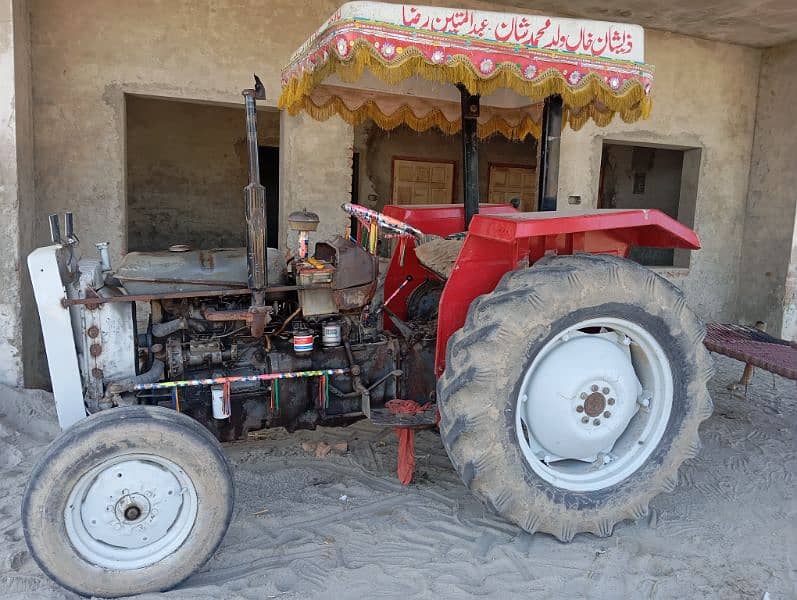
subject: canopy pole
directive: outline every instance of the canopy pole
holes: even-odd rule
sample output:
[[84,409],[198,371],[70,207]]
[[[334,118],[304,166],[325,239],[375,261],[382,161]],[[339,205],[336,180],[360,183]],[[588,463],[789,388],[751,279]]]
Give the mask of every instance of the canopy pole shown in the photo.
[[478,157],[478,146],[477,129],[480,105],[480,96],[471,94],[463,84],[458,84],[461,94],[463,166],[463,181],[465,216],[465,230],[467,230],[474,215],[479,213],[479,189],[478,174],[479,170]]
[[542,116],[541,133],[539,143],[540,147],[538,195],[538,211],[553,211],[557,209],[558,180],[559,173],[560,145],[562,126],[563,100],[560,95],[553,95],[545,98]]

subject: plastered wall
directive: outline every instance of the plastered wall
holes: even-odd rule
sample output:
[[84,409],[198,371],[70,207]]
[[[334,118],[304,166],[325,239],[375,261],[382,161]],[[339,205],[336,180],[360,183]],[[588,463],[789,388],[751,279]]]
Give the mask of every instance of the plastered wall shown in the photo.
[[750,170],[749,193],[746,208],[742,259],[740,263],[740,285],[738,291],[739,317],[746,322],[766,321],[768,332],[793,340],[797,339],[797,243],[795,227],[795,206],[797,202],[797,139],[794,126],[794,103],[797,96],[797,42],[764,51],[761,64],[760,90],[756,115],[757,123]]
[[689,302],[705,319],[726,320],[735,318],[737,289],[751,150],[752,146],[761,51],[754,49],[702,40],[650,30],[646,32],[646,61],[655,65],[654,98],[653,112],[648,120],[628,125],[617,119],[607,127],[601,129],[589,123],[576,133],[566,128],[562,138],[559,196],[580,195],[585,205],[594,205],[598,195],[601,149],[605,140],[701,149],[694,226],[703,244],[703,249],[692,253],[689,269],[663,269],[659,271],[683,289]]
[[0,281],[2,288],[0,300],[0,382],[9,386],[24,384],[23,367],[33,365],[38,327],[30,286],[25,266],[25,259],[32,246],[32,227],[35,209],[33,163],[33,120],[31,94],[30,33],[27,6],[24,0],[0,0],[0,203],[2,218],[0,222]]

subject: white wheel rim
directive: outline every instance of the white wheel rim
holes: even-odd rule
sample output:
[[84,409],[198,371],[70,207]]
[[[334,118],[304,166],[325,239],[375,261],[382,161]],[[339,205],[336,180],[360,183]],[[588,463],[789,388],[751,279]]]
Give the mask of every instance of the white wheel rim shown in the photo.
[[197,516],[198,504],[197,493],[192,481],[182,469],[171,461],[162,457],[148,454],[127,454],[105,461],[82,476],[71,492],[64,513],[65,527],[70,542],[81,557],[90,563],[107,569],[122,570],[138,569],[157,563],[180,548],[190,533]]
[[573,491],[592,491],[606,488],[625,480],[642,466],[659,443],[667,427],[673,402],[673,378],[668,358],[657,339],[642,326],[624,319],[605,317],[582,321],[560,332],[543,347],[525,373],[516,402],[516,435],[526,461],[535,473],[554,486]]

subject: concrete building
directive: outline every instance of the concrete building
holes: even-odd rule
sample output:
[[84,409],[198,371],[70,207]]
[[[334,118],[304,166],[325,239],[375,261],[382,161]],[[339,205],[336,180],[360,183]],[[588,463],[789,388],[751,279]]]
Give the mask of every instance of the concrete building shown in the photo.
[[[286,217],[292,210],[307,207],[321,215],[320,237],[342,229],[347,221],[338,206],[352,197],[379,207],[397,194],[396,159],[406,168],[433,160],[444,172],[444,191],[409,186],[413,194],[449,195],[458,200],[459,141],[437,133],[383,132],[367,126],[353,128],[337,118],[317,123],[305,115],[290,117],[276,111],[280,70],[291,54],[337,6],[338,0],[287,1],[177,0],[167,3],[150,0],[0,0],[0,205],[3,217],[0,238],[0,272],[5,292],[0,302],[0,383],[43,385],[47,375],[24,261],[29,250],[48,241],[46,214],[73,210],[83,252],[92,252],[95,241],[110,241],[114,259],[128,250],[164,248],[175,242],[207,247],[242,244],[245,155],[241,91],[258,72],[269,96],[259,115],[264,179],[277,214],[268,240],[283,247],[287,239]],[[797,10],[790,1],[728,0],[721,9],[706,0],[674,0],[653,11],[641,0],[611,0],[604,4],[575,0],[564,5],[545,0],[483,2],[438,0],[435,4],[497,10],[518,10],[641,23],[647,30],[646,61],[656,66],[653,115],[648,121],[564,132],[560,176],[560,203],[578,206],[656,206],[696,229],[705,247],[690,255],[641,251],[637,258],[654,266],[684,289],[691,305],[707,320],[766,321],[770,332],[797,340],[797,145],[791,105],[797,94]],[[500,198],[534,192],[501,186],[514,177],[522,188],[536,164],[534,140],[511,144],[497,137],[482,145],[482,196]]]

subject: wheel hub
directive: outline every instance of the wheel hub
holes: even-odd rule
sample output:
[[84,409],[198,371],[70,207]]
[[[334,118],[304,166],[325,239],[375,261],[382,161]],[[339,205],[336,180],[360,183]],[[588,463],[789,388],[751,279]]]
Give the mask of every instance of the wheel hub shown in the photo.
[[587,396],[584,402],[583,409],[589,417],[596,417],[602,414],[606,405],[606,398],[601,392],[593,392]]
[[[614,444],[638,409],[636,402],[641,386],[633,368],[628,348],[616,334],[577,334],[562,341],[547,354],[527,382],[524,389],[527,399],[524,404],[525,422],[530,434],[529,445],[546,463],[570,459],[593,463],[601,453],[609,453]],[[611,398],[612,411],[607,410]]]
[[138,568],[157,561],[159,556],[171,551],[181,543],[190,532],[197,509],[196,492],[184,473],[170,461],[151,456],[115,461],[95,468],[83,477],[72,492],[65,514],[67,532],[76,549],[90,562],[109,568]]
[[132,492],[124,495],[115,502],[114,511],[117,521],[121,524],[133,524],[141,521],[145,521],[152,511],[152,506],[146,495],[138,492]]
[[640,466],[658,442],[666,427],[672,401],[672,376],[667,358],[657,340],[647,331],[635,323],[611,317],[586,320],[558,333],[540,349],[521,382],[516,413],[516,433],[524,458],[536,473],[554,485],[575,491],[601,489],[622,480]]

